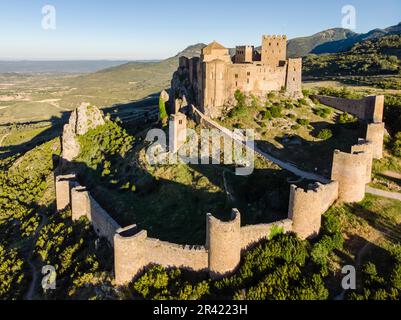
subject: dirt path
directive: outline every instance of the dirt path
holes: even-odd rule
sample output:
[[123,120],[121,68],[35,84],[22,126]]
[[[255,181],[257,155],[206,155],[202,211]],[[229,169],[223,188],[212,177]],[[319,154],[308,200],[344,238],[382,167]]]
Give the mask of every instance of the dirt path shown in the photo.
[[4,134],[0,140],[0,147],[1,147],[4,141],[10,134],[11,133],[6,133],[5,136]]
[[235,134],[230,130],[220,125],[206,116],[196,108],[193,105],[193,110],[206,122],[226,135],[238,143],[242,144],[254,152],[258,154],[264,158],[274,163],[280,167],[302,178],[310,180],[317,181],[323,183],[329,183],[330,180],[320,175],[302,170],[291,164],[287,162],[278,159],[267,153],[262,151],[255,145],[251,146],[246,144],[242,138]]
[[401,201],[401,193],[385,191],[386,190],[377,189],[367,186],[366,189],[366,193],[372,194],[378,196],[390,199],[393,199]]
[[385,176],[401,180],[401,173],[396,172],[392,171],[386,171],[382,173],[385,175]]
[[35,233],[34,237],[32,241],[31,253],[30,254],[27,261],[31,270],[32,275],[32,279],[25,297],[26,300],[32,300],[35,295],[36,291],[36,285],[38,277],[38,271],[35,266],[33,260],[34,250],[36,241],[42,228],[47,224],[48,219],[46,215],[45,216],[42,212],[38,212],[41,217],[41,222]]

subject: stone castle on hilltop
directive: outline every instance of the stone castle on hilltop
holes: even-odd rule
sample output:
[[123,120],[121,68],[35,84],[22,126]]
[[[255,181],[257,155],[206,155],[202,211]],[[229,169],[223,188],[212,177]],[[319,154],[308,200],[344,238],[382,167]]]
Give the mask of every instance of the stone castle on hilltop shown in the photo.
[[[263,36],[261,49],[257,50],[252,46],[236,46],[235,54],[232,58],[228,49],[215,41],[202,49],[201,56],[192,58],[180,57],[178,70],[174,73],[171,87],[174,98],[182,98],[199,107],[204,114],[213,118],[221,114],[222,106],[233,100],[234,94],[237,90],[246,93],[251,93],[256,96],[261,96],[271,91],[285,90],[288,95],[296,98],[302,96],[301,88],[302,76],[302,58],[287,59],[286,54],[287,40],[286,36]],[[172,113],[179,111],[176,105]]]

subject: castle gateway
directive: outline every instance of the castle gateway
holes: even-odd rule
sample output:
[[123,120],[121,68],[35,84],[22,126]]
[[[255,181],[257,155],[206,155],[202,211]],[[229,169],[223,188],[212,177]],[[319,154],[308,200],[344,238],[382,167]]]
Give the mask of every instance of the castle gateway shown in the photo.
[[200,57],[189,58],[180,56],[178,69],[174,74],[172,82],[172,90],[175,98],[185,98],[191,103],[195,104],[206,116],[217,117],[221,114],[222,106],[232,100],[236,90],[246,93],[251,93],[257,96],[262,96],[271,91],[285,90],[290,97],[298,98],[302,96],[301,88],[302,74],[302,58],[286,59],[286,52],[287,40],[286,36],[263,36],[261,49],[257,50],[252,46],[237,46],[233,57],[229,54],[229,49],[214,41],[203,49]]

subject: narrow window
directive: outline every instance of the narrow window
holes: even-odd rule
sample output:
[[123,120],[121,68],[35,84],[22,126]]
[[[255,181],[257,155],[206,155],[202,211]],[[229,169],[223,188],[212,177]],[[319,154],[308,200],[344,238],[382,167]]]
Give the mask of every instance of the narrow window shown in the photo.
[[235,74],[235,78],[238,79],[238,74]]
[[250,72],[247,72],[247,75],[250,76]]
[[247,81],[248,85],[250,82],[250,80],[248,78]]

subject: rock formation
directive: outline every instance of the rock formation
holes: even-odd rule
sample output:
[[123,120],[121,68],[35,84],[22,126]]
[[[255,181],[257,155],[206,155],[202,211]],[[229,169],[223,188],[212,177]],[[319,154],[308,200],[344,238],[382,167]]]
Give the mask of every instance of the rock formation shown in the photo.
[[80,151],[80,147],[79,143],[76,138],[78,135],[82,135],[88,132],[88,130],[95,128],[100,125],[102,125],[105,123],[102,112],[98,108],[87,103],[82,103],[77,109],[72,112],[68,123],[64,126],[63,130],[62,139],[62,157],[64,160],[71,161],[78,156]]

